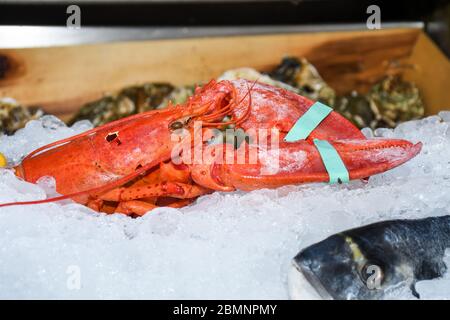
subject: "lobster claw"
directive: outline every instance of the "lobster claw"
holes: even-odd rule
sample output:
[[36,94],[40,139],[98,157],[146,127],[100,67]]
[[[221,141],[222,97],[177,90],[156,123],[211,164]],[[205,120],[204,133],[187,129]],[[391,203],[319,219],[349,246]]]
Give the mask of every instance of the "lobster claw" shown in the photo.
[[350,179],[361,179],[390,170],[406,162],[416,156],[421,150],[422,146],[421,142],[414,144],[406,140],[398,139],[388,139],[374,138],[376,139],[358,140],[337,140],[332,143],[340,155],[350,174]]
[[[329,182],[329,176],[318,150],[311,142],[302,140],[294,143],[282,142],[277,149],[263,149],[256,146],[246,145],[246,156],[248,160],[251,153],[257,152],[259,160],[255,163],[214,164],[201,169],[211,168],[208,173],[202,172],[212,181],[225,187],[243,190],[251,190],[263,188],[274,188],[289,184],[296,184],[318,182]],[[404,163],[418,154],[422,147],[421,143],[414,144],[406,140],[394,139],[377,139],[364,140],[350,139],[337,140],[330,142],[337,151],[349,173],[350,179],[363,179],[373,175],[387,171]]]

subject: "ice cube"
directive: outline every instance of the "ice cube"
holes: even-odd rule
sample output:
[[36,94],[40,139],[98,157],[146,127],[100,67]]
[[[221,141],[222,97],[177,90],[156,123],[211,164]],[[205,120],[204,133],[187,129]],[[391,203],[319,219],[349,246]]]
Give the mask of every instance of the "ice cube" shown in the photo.
[[[395,129],[377,129],[374,135],[423,141],[423,150],[417,157],[398,168],[373,177],[366,183],[357,181],[344,185],[329,185],[320,183],[249,192],[215,193],[201,197],[193,205],[180,209],[158,209],[141,218],[133,219],[120,214],[110,215],[100,214],[74,202],[0,208],[0,298],[113,298],[222,299],[286,299],[288,295],[286,279],[291,260],[301,248],[341,231],[377,221],[399,218],[418,218],[448,213],[450,206],[450,137],[448,133],[448,122],[441,122],[434,117],[405,123]],[[12,161],[18,161],[32,150],[45,144],[83,132],[92,128],[89,122],[78,122],[70,128],[51,118],[31,122],[12,136],[0,136],[0,151]],[[53,181],[45,181],[43,185],[34,185],[18,180],[11,171],[2,169],[0,173],[0,202],[22,201],[46,198],[54,189]],[[441,279],[431,280],[432,284],[418,282],[418,290],[425,297],[450,298],[448,275]],[[412,294],[408,290],[397,292],[389,298],[410,299]],[[440,117],[448,121],[448,115],[441,112]],[[369,130],[363,129],[364,134],[371,135]]]
[[439,117],[445,122],[450,122],[450,111],[440,111],[438,114]]

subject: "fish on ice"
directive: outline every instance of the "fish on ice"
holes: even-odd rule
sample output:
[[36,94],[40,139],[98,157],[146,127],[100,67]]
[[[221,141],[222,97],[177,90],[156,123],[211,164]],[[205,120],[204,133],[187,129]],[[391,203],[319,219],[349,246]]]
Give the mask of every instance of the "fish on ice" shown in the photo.
[[293,260],[289,275],[289,289],[290,297],[294,299],[361,299],[365,300],[387,298],[392,291],[407,287],[413,296],[421,298],[415,287],[416,282],[423,280],[428,280],[442,277],[447,269],[444,259],[446,249],[450,247],[450,216],[443,216],[412,220],[393,220],[380,222],[335,234],[322,241],[308,247],[299,252]]

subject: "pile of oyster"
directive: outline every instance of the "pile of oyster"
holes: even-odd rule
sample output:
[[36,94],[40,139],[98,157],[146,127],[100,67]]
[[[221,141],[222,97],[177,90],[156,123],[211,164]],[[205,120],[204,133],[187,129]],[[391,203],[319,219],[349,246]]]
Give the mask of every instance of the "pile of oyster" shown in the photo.
[[[424,113],[424,105],[418,89],[413,83],[405,81],[399,76],[387,76],[376,84],[365,95],[354,91],[347,95],[339,96],[323,79],[315,67],[304,58],[299,59],[288,57],[283,59],[279,65],[269,72],[264,74],[250,68],[241,68],[227,71],[217,80],[244,78],[250,80],[256,80],[292,91],[316,101],[320,101],[332,107],[360,128],[395,127],[398,123],[422,117]],[[73,118],[68,121],[69,125],[77,121],[87,119],[97,126],[135,114],[146,111],[166,107],[170,101],[175,104],[184,102],[194,92],[195,86],[176,87],[168,83],[146,83],[125,88],[114,94],[109,94],[98,100],[85,104]],[[38,118],[45,113],[38,107],[25,107],[12,100],[0,100],[0,133],[11,134],[25,125],[27,121]]]

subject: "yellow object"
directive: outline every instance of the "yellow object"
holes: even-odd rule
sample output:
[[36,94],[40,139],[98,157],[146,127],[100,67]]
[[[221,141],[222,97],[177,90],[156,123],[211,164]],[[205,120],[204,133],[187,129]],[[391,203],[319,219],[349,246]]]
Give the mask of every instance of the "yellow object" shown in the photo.
[[5,167],[6,167],[7,163],[7,160],[5,156],[1,153],[0,154],[0,168]]

